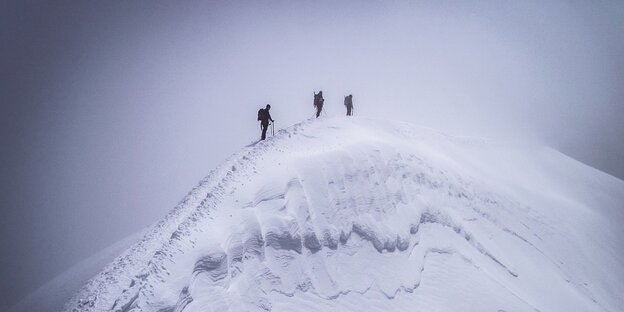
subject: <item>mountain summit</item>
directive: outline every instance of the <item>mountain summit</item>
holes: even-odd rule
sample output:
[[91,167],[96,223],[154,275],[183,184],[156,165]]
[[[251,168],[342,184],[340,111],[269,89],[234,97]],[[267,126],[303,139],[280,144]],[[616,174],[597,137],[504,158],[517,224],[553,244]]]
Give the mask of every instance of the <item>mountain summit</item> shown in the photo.
[[481,139],[455,137],[408,124],[361,118],[329,118],[307,121],[280,131],[273,137],[242,149],[200,182],[169,215],[151,229],[140,242],[130,248],[85,285],[66,305],[66,311],[156,311],[160,312],[227,311],[618,311],[624,304],[624,231],[619,223],[623,220],[624,182],[548,148],[506,146]]

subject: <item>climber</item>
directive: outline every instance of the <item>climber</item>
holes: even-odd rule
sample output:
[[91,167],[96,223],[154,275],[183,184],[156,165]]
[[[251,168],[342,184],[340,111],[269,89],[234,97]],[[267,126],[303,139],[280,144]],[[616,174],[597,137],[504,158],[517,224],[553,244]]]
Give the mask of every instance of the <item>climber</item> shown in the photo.
[[353,101],[352,100],[353,96],[351,94],[347,96],[346,96],[344,100],[344,105],[346,106],[347,112],[347,116],[352,116],[353,105]]
[[258,116],[257,118],[259,122],[260,120],[262,133],[261,136],[261,140],[265,140],[266,138],[266,133],[268,128],[269,122],[269,120],[272,124],[274,121],[271,117],[270,112],[269,112],[271,107],[268,103],[265,108],[261,108],[258,112]]
[[322,93],[322,91],[319,91],[318,95],[316,92],[314,95],[314,106],[316,109],[316,117],[317,119],[320,115],[322,111],[324,101]]

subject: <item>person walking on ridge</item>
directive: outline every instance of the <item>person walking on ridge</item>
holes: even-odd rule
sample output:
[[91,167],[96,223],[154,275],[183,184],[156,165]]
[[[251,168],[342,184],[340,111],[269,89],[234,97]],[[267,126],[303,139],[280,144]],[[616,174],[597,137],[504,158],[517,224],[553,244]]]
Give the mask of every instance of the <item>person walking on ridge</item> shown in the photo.
[[272,124],[274,121],[271,117],[270,112],[269,112],[271,107],[268,103],[265,108],[261,108],[258,112],[258,119],[261,123],[261,128],[262,132],[261,136],[261,140],[265,140],[266,138],[266,133],[268,128],[269,122],[269,120]]
[[347,116],[352,116],[353,105],[353,101],[352,100],[353,96],[351,94],[347,96],[346,96],[344,100],[344,105],[346,106],[347,110]]
[[319,91],[318,95],[316,92],[314,95],[314,106],[316,109],[316,117],[317,119],[320,115],[321,114],[324,102],[322,91]]

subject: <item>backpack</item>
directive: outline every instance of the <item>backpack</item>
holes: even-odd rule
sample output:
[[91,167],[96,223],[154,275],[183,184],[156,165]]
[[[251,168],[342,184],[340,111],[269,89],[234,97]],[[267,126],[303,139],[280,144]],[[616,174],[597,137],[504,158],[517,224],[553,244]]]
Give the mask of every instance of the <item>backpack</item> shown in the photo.
[[313,106],[316,107],[322,107],[323,105],[324,99],[322,97],[322,91],[318,93],[314,93],[314,102]]
[[261,108],[258,112],[257,120],[260,121],[266,118],[265,115],[266,115],[265,113],[265,109],[263,108]]

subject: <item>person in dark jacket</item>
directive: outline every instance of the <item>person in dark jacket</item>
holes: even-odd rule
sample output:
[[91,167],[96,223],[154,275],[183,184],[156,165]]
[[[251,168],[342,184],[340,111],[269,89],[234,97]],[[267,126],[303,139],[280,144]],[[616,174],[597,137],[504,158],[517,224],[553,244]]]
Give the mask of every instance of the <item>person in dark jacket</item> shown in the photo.
[[322,91],[318,91],[320,92],[317,94],[315,92],[314,97],[314,107],[317,109],[316,116],[317,119],[320,115],[321,114],[324,102]]
[[268,128],[269,122],[274,122],[274,121],[271,117],[270,112],[269,112],[271,107],[268,103],[265,108],[258,111],[258,119],[261,123],[261,128],[262,132],[261,136],[261,140],[265,140],[266,138],[266,133]]
[[350,94],[351,95],[346,96],[344,100],[344,105],[346,106],[347,112],[347,116],[352,116],[353,103],[352,98],[354,97]]

